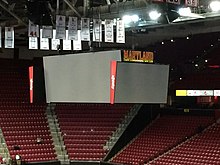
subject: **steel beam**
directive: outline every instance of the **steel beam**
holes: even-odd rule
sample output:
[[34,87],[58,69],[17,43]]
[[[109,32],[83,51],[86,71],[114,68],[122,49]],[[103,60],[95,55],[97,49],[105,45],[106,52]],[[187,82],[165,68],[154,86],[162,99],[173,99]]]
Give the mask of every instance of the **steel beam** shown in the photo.
[[70,8],[74,13],[77,13],[75,14],[79,17],[81,17],[81,14],[80,14],[75,6],[73,6],[69,0],[64,0],[64,1]]
[[[1,2],[0,2],[0,7],[9,13],[10,15],[12,15],[19,23],[24,25],[27,26],[27,24],[19,17],[15,13],[10,10],[10,7],[7,7],[2,3],[3,1],[1,0]],[[4,3],[5,3],[5,2]]]

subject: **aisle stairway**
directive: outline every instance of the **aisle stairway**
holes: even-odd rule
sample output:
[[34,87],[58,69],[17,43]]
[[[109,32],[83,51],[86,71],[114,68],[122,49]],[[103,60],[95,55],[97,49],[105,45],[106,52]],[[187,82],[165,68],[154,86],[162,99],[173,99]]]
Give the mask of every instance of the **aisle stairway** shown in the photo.
[[3,159],[6,159],[6,162],[9,163],[10,159],[10,154],[6,143],[1,129],[0,127],[0,156],[1,160],[0,158],[0,163],[3,163]]
[[56,114],[55,115],[54,111],[56,104],[50,104],[47,106],[46,113],[48,122],[51,134],[53,140],[53,144],[54,144],[57,157],[61,164],[61,165],[66,164],[70,164],[70,163],[69,157],[66,150],[66,147],[63,140],[63,136],[60,130],[58,120]]

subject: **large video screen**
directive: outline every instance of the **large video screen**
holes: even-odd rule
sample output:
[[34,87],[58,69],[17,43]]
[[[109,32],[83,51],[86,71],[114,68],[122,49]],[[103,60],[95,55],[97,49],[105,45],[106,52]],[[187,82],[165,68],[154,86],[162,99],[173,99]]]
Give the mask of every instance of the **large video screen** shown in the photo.
[[109,51],[95,52],[75,54],[64,55],[52,56],[47,56],[43,58],[44,68],[45,81],[46,93],[46,98],[47,102],[71,102],[104,103],[109,103],[110,97],[109,93],[110,85],[110,62],[113,60],[117,61],[121,61],[121,50],[115,50],[113,51]]
[[115,103],[166,103],[167,101],[168,84],[169,74],[169,66],[167,65],[146,64],[136,63],[128,63],[118,62],[117,65],[116,81],[115,98]]

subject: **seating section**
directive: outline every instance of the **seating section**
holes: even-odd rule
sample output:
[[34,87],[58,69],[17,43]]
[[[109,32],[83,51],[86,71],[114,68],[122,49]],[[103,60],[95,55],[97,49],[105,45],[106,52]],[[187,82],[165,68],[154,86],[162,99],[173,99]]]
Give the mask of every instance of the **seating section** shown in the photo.
[[203,164],[210,165],[219,164],[220,160],[220,124],[215,124],[215,125],[209,128],[191,140],[178,147],[174,150],[155,161],[151,164],[158,165],[165,165],[178,164],[199,165]]
[[[29,94],[28,65],[29,61],[0,60],[0,120],[0,126],[2,130],[7,145],[11,156],[14,159],[17,154],[21,156],[23,161],[32,162],[52,160],[56,160],[56,157],[54,148],[50,134],[48,125],[45,113],[46,105],[39,105],[29,104]],[[37,144],[37,138],[42,138],[42,144]]]
[[29,100],[29,89],[28,70],[28,66],[27,61],[15,62],[8,60],[0,60],[0,102],[9,103],[9,104],[15,102],[28,102]]
[[60,127],[63,134],[64,140],[69,156],[71,160],[99,161],[99,160],[103,159],[107,151],[103,147],[109,138],[116,129],[121,121],[122,121],[125,115],[130,109],[131,105],[127,105],[120,104],[116,105],[102,104],[56,104],[56,111]]
[[147,162],[174,147],[181,142],[185,140],[197,132],[199,127],[205,127],[213,122],[213,118],[208,116],[186,116],[169,115],[163,116],[158,119],[148,127],[133,141],[117,155],[113,158],[112,162],[119,163],[124,163],[139,164],[145,162]]
[[[11,156],[13,159],[18,153],[22,158],[22,160],[29,162],[40,161],[55,160],[56,157],[51,135],[50,134],[45,113],[44,115],[46,106],[44,105],[30,105],[24,103],[20,105],[11,105],[6,106],[4,105],[0,105],[0,126],[2,129],[3,134]],[[42,138],[42,144],[37,144],[37,138]]]

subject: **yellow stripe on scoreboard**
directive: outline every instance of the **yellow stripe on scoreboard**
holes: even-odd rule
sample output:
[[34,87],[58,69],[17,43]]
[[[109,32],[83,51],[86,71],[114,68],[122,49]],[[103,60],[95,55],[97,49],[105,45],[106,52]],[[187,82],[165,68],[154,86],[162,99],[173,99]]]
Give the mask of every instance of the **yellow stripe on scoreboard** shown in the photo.
[[187,90],[176,90],[176,96],[187,96]]

